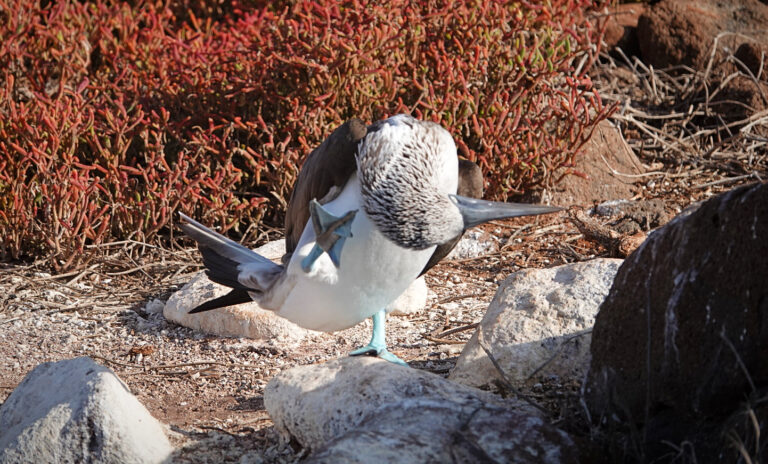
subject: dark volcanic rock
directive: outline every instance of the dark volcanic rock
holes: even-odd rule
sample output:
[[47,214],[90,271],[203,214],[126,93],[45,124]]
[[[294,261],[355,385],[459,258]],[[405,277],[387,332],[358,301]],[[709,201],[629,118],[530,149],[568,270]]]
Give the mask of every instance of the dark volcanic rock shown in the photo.
[[640,48],[644,61],[658,68],[682,64],[702,69],[709,57],[715,37],[722,32],[730,32],[739,34],[728,34],[720,38],[720,45],[729,47],[733,53],[741,43],[750,42],[750,38],[762,44],[768,44],[768,6],[757,0],[663,0],[648,9],[639,19],[637,32]]
[[734,55],[754,76],[761,76],[764,80],[768,71],[768,44],[761,45],[753,42],[747,42],[738,47]]
[[611,7],[607,21],[605,34],[603,39],[609,51],[617,47],[621,48],[628,56],[638,55],[639,51],[637,35],[637,26],[640,15],[645,12],[647,7],[645,3],[626,3]]
[[768,385],[768,184],[759,184],[735,189],[708,201],[692,212],[686,212],[652,234],[640,248],[628,258],[619,270],[611,290],[596,318],[591,347],[592,361],[584,393],[594,422],[621,427],[633,422],[641,431],[645,425],[646,449],[663,440],[676,444],[688,439],[697,449],[698,462],[711,462],[701,458],[729,447],[721,443],[723,419],[736,412],[749,394]]

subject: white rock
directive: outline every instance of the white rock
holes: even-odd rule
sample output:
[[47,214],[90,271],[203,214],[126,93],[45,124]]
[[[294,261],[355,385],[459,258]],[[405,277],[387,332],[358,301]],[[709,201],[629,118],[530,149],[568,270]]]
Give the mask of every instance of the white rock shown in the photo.
[[157,299],[153,299],[146,304],[144,308],[144,311],[149,314],[157,314],[162,313],[164,308],[165,304],[162,300]]
[[441,401],[502,403],[495,395],[448,381],[434,374],[393,364],[375,357],[360,356],[340,358],[323,364],[300,366],[281,372],[268,383],[264,395],[265,406],[278,431],[285,436],[291,436],[304,446],[315,449],[361,423],[367,416],[388,404],[400,404],[417,399]]
[[415,464],[448,462],[461,463],[488,462],[526,464],[579,462],[577,449],[572,439],[564,432],[550,425],[542,418],[490,405],[469,405],[440,401],[416,399],[407,405],[388,405],[353,430],[332,441],[307,459],[306,463],[358,463],[375,464],[384,463]]
[[606,201],[599,204],[595,207],[590,210],[590,215],[593,212],[599,215],[608,217],[620,214],[624,206],[631,204],[631,201],[627,200],[609,200],[611,201]]
[[255,249],[254,251],[268,259],[272,260],[276,262],[280,262],[281,258],[285,253],[285,239],[279,239],[267,243]]
[[[186,327],[205,332],[223,336],[242,337],[261,340],[277,340],[282,343],[290,344],[299,342],[311,332],[261,307],[255,302],[238,305],[190,315],[189,311],[204,302],[223,295],[229,292],[229,288],[210,281],[202,271],[182,288],[171,296],[165,305],[163,314],[166,319]],[[284,253],[285,247],[284,240],[280,239],[266,244],[254,250],[261,255],[278,262]]]
[[[265,392],[265,406],[275,424],[276,429],[286,437],[290,436],[315,452],[309,462],[388,462],[411,463],[452,461],[451,456],[470,459],[473,451],[479,449],[500,461],[517,462],[538,462],[553,456],[573,456],[573,442],[566,434],[546,424],[530,407],[478,390],[453,383],[433,374],[399,366],[371,357],[347,357],[320,365],[301,366],[282,372],[270,381]],[[536,459],[521,459],[532,451],[537,455]],[[553,458],[547,462],[562,462]]]
[[310,332],[273,313],[260,307],[256,302],[246,303],[196,314],[188,314],[189,311],[204,302],[223,295],[229,292],[229,288],[210,281],[205,274],[201,272],[182,288],[171,296],[165,305],[163,312],[165,318],[180,325],[204,332],[223,336],[242,337],[260,340],[277,340],[285,344],[298,343]]
[[425,308],[428,295],[428,289],[423,275],[417,279],[407,288],[405,292],[389,305],[388,312],[396,316],[413,314],[421,311]]
[[495,236],[487,234],[482,229],[472,229],[467,231],[447,257],[447,259],[463,259],[474,258],[498,251],[499,247],[499,240]]
[[[482,321],[478,330],[467,344],[449,378],[466,385],[481,386],[489,384],[500,377],[497,371],[478,342],[478,332],[482,331],[485,344],[510,379],[516,383],[535,383],[541,378],[583,378],[589,363],[590,335],[573,336],[592,327],[600,305],[607,295],[622,259],[596,259],[590,261],[543,269],[531,269],[513,273],[502,283]],[[528,377],[553,357],[532,379]]]
[[82,462],[97,463],[160,463],[169,458],[173,449],[166,436],[163,427],[130,392],[127,386],[109,369],[96,363],[89,358],[83,358],[41,364],[31,371],[7,399],[0,409],[0,463]]

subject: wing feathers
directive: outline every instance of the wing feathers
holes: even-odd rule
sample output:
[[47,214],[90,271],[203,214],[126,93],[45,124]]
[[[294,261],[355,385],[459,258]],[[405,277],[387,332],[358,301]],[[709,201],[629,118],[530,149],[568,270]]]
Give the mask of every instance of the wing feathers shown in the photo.
[[312,199],[323,200],[333,187],[342,188],[357,168],[355,156],[358,144],[365,136],[367,132],[366,126],[359,119],[352,119],[340,126],[319,146],[310,153],[302,167],[294,187],[286,213],[285,227],[286,233],[286,253],[292,253],[297,245],[309,218],[309,204]]
[[208,277],[213,281],[240,291],[233,295],[241,299],[249,291],[265,292],[282,271],[283,267],[239,244],[209,229],[180,212],[181,218],[187,223],[180,225],[181,229],[198,243]]
[[232,291],[220,297],[205,302],[188,312],[188,314],[193,314],[220,308],[234,305],[253,301],[247,291],[239,289],[233,289]]

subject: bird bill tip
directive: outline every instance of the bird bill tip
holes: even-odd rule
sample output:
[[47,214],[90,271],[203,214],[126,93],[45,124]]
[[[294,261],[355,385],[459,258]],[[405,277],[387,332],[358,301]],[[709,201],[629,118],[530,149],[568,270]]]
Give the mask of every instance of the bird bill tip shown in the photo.
[[466,228],[473,227],[494,220],[523,216],[546,214],[562,211],[564,208],[554,206],[530,204],[497,202],[482,200],[455,195],[450,195],[462,215]]

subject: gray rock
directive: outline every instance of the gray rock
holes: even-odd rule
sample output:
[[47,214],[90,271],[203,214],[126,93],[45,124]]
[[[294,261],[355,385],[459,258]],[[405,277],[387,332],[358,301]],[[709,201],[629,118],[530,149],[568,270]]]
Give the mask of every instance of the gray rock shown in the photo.
[[181,289],[172,295],[166,303],[163,312],[165,318],[180,325],[204,332],[224,336],[249,338],[259,340],[276,340],[287,345],[298,343],[311,332],[277,315],[273,312],[262,308],[255,302],[236,305],[196,314],[188,314],[189,311],[204,302],[228,293],[229,288],[210,281],[202,271]]
[[[259,340],[278,340],[286,345],[297,344],[313,331],[305,329],[277,315],[271,311],[262,308],[255,302],[242,304],[191,315],[187,313],[203,302],[227,294],[229,288],[210,281],[202,271],[182,288],[171,296],[162,311],[165,318],[180,325],[204,332],[224,336],[241,337]],[[396,315],[411,314],[421,310],[425,307],[427,296],[426,284],[422,278],[417,280],[388,308]],[[284,238],[262,245],[254,251],[278,263],[285,252]]]
[[0,463],[80,463],[159,463],[168,458],[173,451],[162,426],[130,392],[127,387],[112,371],[88,358],[83,358],[41,364],[31,371],[7,399],[0,409]]
[[[650,461],[670,449],[660,444],[656,451],[650,449],[663,440],[675,444],[687,441],[699,462],[736,462],[738,454],[731,459],[719,455],[722,450],[735,449],[720,440],[729,432],[719,428],[730,414],[743,409],[742,402],[758,389],[768,386],[768,239],[768,184],[741,187],[707,201],[696,209],[687,211],[650,235],[643,245],[628,258],[618,271],[614,284],[596,319],[591,346],[592,359],[585,394],[593,421],[607,426],[633,424],[647,427],[647,443],[634,443],[640,447],[648,446],[645,457]],[[760,424],[768,420],[768,410],[755,408]],[[715,428],[704,426],[709,421]]]
[[265,393],[265,406],[275,424],[276,429],[314,451],[309,462],[445,462],[475,460],[479,456],[489,456],[500,461],[521,462],[574,462],[576,453],[573,442],[567,434],[551,426],[528,407],[516,402],[503,400],[489,393],[453,383],[433,374],[403,367],[375,358],[361,357],[340,359],[322,365],[302,366],[280,373],[267,386]]
[[[571,379],[582,379],[589,365],[590,334],[577,335],[592,327],[599,307],[607,294],[622,260],[614,259],[596,259],[590,261],[543,269],[531,269],[513,273],[502,283],[478,328],[483,334],[484,343],[511,381],[520,384],[554,376]],[[477,331],[467,344],[449,378],[469,386],[484,386],[501,377],[480,345]],[[532,380],[527,378],[552,358]]]
[[539,417],[509,410],[502,407],[486,405],[465,405],[442,401],[415,399],[405,404],[387,405],[357,427],[329,443],[308,459],[307,463],[394,463],[401,464],[486,462],[533,463],[578,463],[578,453],[573,441],[566,433],[551,426]]
[[499,239],[493,235],[481,229],[471,229],[466,232],[447,257],[447,259],[463,259],[474,258],[495,252],[499,250]]
[[424,277],[422,276],[417,279],[393,302],[389,306],[387,311],[396,316],[415,314],[421,311],[425,308],[428,295],[428,289]]

